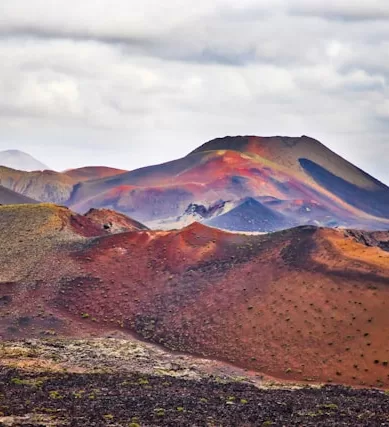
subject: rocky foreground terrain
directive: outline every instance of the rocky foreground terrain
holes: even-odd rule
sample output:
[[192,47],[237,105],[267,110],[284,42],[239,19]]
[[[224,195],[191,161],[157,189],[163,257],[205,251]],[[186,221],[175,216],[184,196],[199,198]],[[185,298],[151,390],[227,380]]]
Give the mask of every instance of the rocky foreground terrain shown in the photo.
[[281,384],[218,362],[177,354],[170,354],[154,346],[134,340],[128,340],[102,338],[91,340],[31,340],[16,342],[5,342],[0,345],[0,426],[9,426],[230,426],[389,426],[389,394],[381,390],[354,389],[331,385],[321,386],[297,386],[293,384]]
[[388,247],[389,233],[302,227],[266,235],[248,235],[228,233],[196,223],[181,230],[153,231],[130,219],[109,210],[93,210],[81,216],[64,207],[46,204],[0,207],[0,377],[0,426],[237,426],[389,426],[389,330],[388,317],[389,291]]

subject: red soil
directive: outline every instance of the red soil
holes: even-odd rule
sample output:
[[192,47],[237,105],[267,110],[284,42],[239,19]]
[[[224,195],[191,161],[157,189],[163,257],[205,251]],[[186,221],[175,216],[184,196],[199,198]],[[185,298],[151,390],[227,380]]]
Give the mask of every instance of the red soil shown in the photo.
[[[389,253],[374,246],[366,246],[361,236],[334,230],[304,227],[264,236],[237,235],[206,227],[196,223],[180,231],[163,232],[147,231],[130,232],[86,239],[85,226],[77,216],[63,227],[35,223],[34,230],[43,230],[28,244],[19,242],[25,231],[15,212],[11,225],[16,224],[0,259],[4,267],[0,277],[3,282],[0,297],[0,333],[4,336],[33,336],[50,329],[64,335],[77,336],[87,333],[99,334],[108,328],[128,331],[173,350],[193,353],[223,360],[276,377],[297,380],[331,381],[356,385],[389,386],[389,323],[387,314],[389,303]],[[385,241],[386,235],[374,235],[376,240]],[[18,248],[24,248],[23,257],[18,258]],[[8,255],[16,265],[6,262]]]
[[100,282],[93,280],[80,292],[73,292],[76,281],[63,289],[65,293],[61,299],[75,315],[85,310],[99,321],[113,322],[138,333],[147,339],[163,344],[172,349],[219,358],[278,377],[290,377],[297,380],[309,378],[322,381],[330,380],[358,384],[387,384],[389,371],[384,365],[389,358],[389,326],[387,316],[389,297],[388,254],[375,248],[367,248],[345,237],[339,232],[327,230],[299,229],[270,237],[249,237],[230,235],[196,225],[182,231],[167,234],[135,233],[105,238],[87,251],[76,254],[77,259],[84,258]]
[[133,231],[148,230],[145,226],[139,222],[132,219],[124,215],[108,209],[92,209],[83,216],[94,223],[99,225],[100,233],[102,229],[115,233],[129,231]]

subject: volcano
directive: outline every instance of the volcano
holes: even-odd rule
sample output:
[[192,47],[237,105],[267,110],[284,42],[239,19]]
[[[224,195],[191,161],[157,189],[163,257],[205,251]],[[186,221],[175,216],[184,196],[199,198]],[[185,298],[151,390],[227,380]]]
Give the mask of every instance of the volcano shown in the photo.
[[[62,172],[44,171],[26,172],[0,167],[0,184],[27,197],[40,201],[62,204],[81,214],[94,208],[114,210],[130,217],[153,229],[166,230],[185,227],[189,222],[198,220],[231,231],[275,232],[297,225],[311,225],[334,228],[349,228],[371,230],[389,230],[389,188],[385,185],[330,150],[318,141],[309,137],[272,137],[238,136],[214,139],[208,142],[183,158],[160,165],[147,167],[129,172],[105,167],[89,167]],[[188,214],[194,206],[203,206],[205,211],[214,211],[214,206],[224,206],[211,218]],[[252,206],[241,206],[247,199]]]
[[[194,223],[180,230],[154,231],[130,225],[129,231],[118,230],[124,219],[119,215],[116,235],[103,225],[112,221],[112,212],[81,216],[64,207],[38,204],[0,207],[0,283],[0,335],[3,339],[47,336],[51,334],[67,337],[100,336],[108,330],[131,333],[171,350],[200,355],[225,361],[278,378],[300,381],[331,382],[388,387],[389,333],[388,313],[389,299],[389,232],[373,233],[306,226],[263,235],[234,234]],[[246,205],[257,207],[251,199]]]
[[[229,230],[234,231],[235,222],[240,229],[253,229],[252,224],[258,223],[257,231],[272,231],[285,228],[290,224],[347,227],[367,229],[387,229],[389,225],[389,188],[342,158],[314,139],[304,136],[298,138],[284,137],[263,137],[248,136],[219,138],[205,144],[184,158],[160,165],[148,167],[107,178],[86,181],[76,186],[67,204],[79,213],[93,207],[114,209],[131,216],[153,227],[168,229],[177,226],[177,218],[183,215],[191,204],[211,206],[221,202],[231,201],[237,205],[246,198],[270,198],[274,201],[271,209],[282,218],[277,227],[265,227],[267,212],[254,222],[247,216],[247,225],[243,226],[244,219],[238,222],[228,221]],[[302,216],[301,207],[307,207]]]

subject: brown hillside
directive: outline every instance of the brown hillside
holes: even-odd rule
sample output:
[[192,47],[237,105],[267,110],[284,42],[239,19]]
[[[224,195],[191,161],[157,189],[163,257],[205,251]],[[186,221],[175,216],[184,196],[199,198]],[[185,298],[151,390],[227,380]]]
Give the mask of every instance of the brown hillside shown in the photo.
[[80,217],[63,208],[48,206],[23,208],[0,208],[1,263],[0,334],[5,338],[54,333],[70,336],[98,334],[107,327],[134,332],[144,338],[172,349],[224,360],[277,377],[302,381],[330,381],[358,385],[389,386],[389,323],[387,314],[389,302],[389,253],[378,247],[389,240],[386,233],[374,235],[375,243],[368,246],[353,232],[306,227],[260,236],[237,235],[206,227],[196,223],[182,230],[169,232],[139,231],[98,237],[88,218]]
[[[67,275],[68,267],[72,262],[66,259],[69,245],[87,243],[88,239],[121,231],[133,230],[136,224],[141,228],[143,224],[139,224],[124,216],[113,212],[95,211],[84,216],[73,213],[68,208],[49,204],[42,204],[28,205],[18,205],[0,206],[0,231],[1,263],[3,267],[0,271],[0,283],[27,281],[31,283],[38,283],[45,280],[49,277],[53,278],[59,275]],[[103,227],[104,223],[111,225],[107,228]],[[57,265],[57,269],[52,268]]]
[[119,169],[101,166],[89,166],[91,167],[86,167],[75,169],[68,170],[62,173],[71,178],[76,182],[81,182],[91,180],[119,175],[123,173],[128,172],[127,171]]
[[135,231],[148,230],[148,228],[139,222],[132,219],[124,215],[111,210],[105,209],[90,209],[84,216],[96,224],[99,224],[102,229],[109,231],[112,233],[117,233],[129,231]]
[[62,173],[49,170],[37,171],[29,172],[16,170],[9,168],[0,166],[0,185],[25,196],[43,202],[62,204],[66,204],[73,192],[74,186],[80,182],[118,175],[126,171],[105,167],[88,167],[71,170]]
[[0,185],[1,185],[23,195],[43,202],[51,202],[63,204],[68,200],[72,192],[74,184],[75,184],[72,178],[57,172],[48,170],[42,171],[27,172],[15,170],[3,167],[0,166]]

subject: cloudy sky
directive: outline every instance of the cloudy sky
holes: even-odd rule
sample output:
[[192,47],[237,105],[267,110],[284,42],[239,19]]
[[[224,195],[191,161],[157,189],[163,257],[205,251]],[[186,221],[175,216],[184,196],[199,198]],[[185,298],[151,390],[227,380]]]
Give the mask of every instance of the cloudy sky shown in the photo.
[[389,0],[196,0],[141,0],[0,0],[0,149],[17,148],[28,152],[58,170],[89,164],[104,164],[130,169],[179,157],[208,140],[220,136],[245,134],[298,136],[304,134],[317,138],[332,149],[389,184],[388,150],[389,146]]

